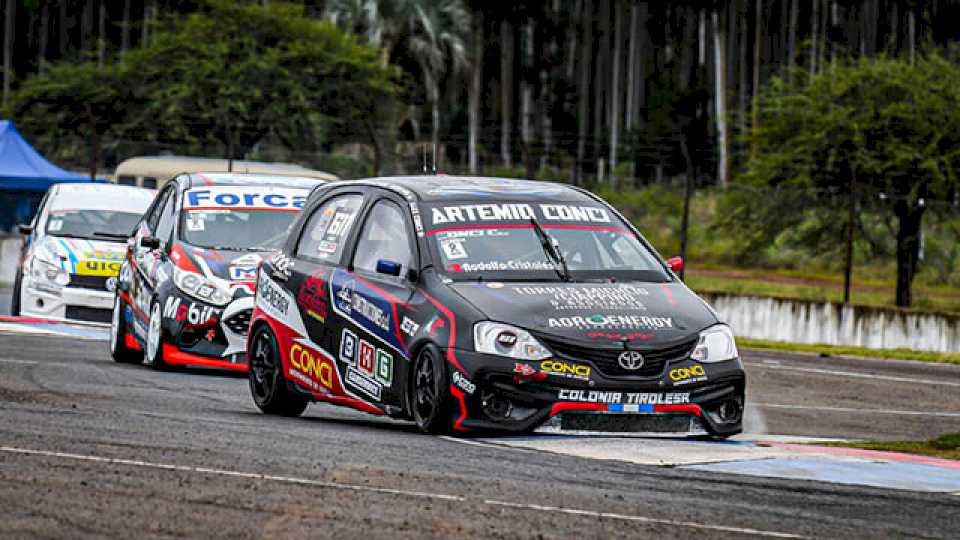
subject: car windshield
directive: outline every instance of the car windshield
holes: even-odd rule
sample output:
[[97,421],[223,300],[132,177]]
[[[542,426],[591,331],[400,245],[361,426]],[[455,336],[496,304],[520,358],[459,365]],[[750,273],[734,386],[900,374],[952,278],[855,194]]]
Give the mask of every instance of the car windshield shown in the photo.
[[206,248],[227,249],[237,251],[268,251],[280,248],[287,237],[289,230],[297,216],[295,212],[278,210],[258,209],[239,209],[233,210],[213,209],[185,210],[181,217],[180,234],[181,240],[194,246]]
[[[431,246],[445,273],[454,280],[490,279],[495,280],[631,280],[661,282],[668,281],[669,277],[658,259],[614,213],[599,205],[505,203],[501,204],[429,205],[425,213],[432,227],[428,232]],[[555,256],[558,250],[562,260]]]
[[47,234],[64,237],[98,240],[115,240],[119,238],[125,238],[130,235],[141,217],[141,213],[102,210],[98,209],[70,209],[52,211],[49,216],[45,230]]

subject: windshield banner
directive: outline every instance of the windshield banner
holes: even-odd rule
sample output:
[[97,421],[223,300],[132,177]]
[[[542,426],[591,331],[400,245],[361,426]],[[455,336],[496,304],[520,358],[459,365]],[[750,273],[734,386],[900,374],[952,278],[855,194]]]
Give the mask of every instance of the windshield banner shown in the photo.
[[184,194],[183,210],[252,210],[262,210],[297,211],[301,209],[308,194],[308,190],[288,188],[275,188],[259,186],[211,186],[207,187],[190,189]]

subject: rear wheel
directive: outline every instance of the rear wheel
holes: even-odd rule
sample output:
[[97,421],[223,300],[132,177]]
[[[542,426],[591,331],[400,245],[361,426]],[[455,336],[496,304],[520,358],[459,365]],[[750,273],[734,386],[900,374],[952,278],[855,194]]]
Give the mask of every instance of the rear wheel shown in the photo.
[[127,334],[125,313],[126,311],[126,305],[123,299],[117,293],[115,300],[112,314],[110,334],[110,352],[115,361],[119,363],[131,363],[142,361],[143,357],[143,352],[129,348],[126,343],[128,334]]
[[21,306],[22,273],[22,270],[19,266],[15,278],[11,302],[11,316],[20,316]]
[[275,337],[267,326],[259,326],[250,339],[248,379],[252,396],[259,409],[266,414],[295,417],[303,413],[308,404],[308,400],[298,395],[291,390],[282,374],[282,365]]
[[439,434],[448,432],[451,428],[452,414],[451,398],[445,370],[438,353],[430,347],[426,347],[418,355],[411,374],[411,406],[414,419],[419,429],[426,433]]
[[155,299],[151,306],[146,347],[145,348],[144,363],[156,370],[164,370],[168,367],[163,358],[162,343],[163,334],[162,323],[162,315],[160,303]]

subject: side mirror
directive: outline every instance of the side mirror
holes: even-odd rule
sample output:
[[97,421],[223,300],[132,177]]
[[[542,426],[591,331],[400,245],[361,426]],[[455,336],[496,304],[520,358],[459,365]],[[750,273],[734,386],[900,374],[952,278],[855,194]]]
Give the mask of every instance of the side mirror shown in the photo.
[[158,238],[150,236],[144,236],[139,239],[139,246],[146,249],[153,250],[160,248],[160,241]]
[[385,274],[393,276],[399,276],[402,266],[401,264],[393,261],[381,259],[377,261],[376,271],[379,273]]
[[682,272],[684,268],[684,260],[680,257],[672,257],[674,258],[667,259],[666,262],[673,272],[678,273]]
[[34,228],[30,225],[26,224],[18,224],[17,227],[19,233],[24,235],[28,235],[32,233],[33,229]]

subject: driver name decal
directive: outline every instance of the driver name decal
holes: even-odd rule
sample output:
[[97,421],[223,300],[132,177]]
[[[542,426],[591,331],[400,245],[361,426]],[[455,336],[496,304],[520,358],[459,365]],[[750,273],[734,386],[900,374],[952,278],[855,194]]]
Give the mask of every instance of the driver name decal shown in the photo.
[[481,204],[435,207],[431,209],[431,221],[433,225],[482,221],[528,221],[532,219],[542,219],[548,221],[564,221],[590,223],[610,223],[611,219],[606,209],[595,206],[548,204],[533,205],[522,203],[506,203],[502,204]]

